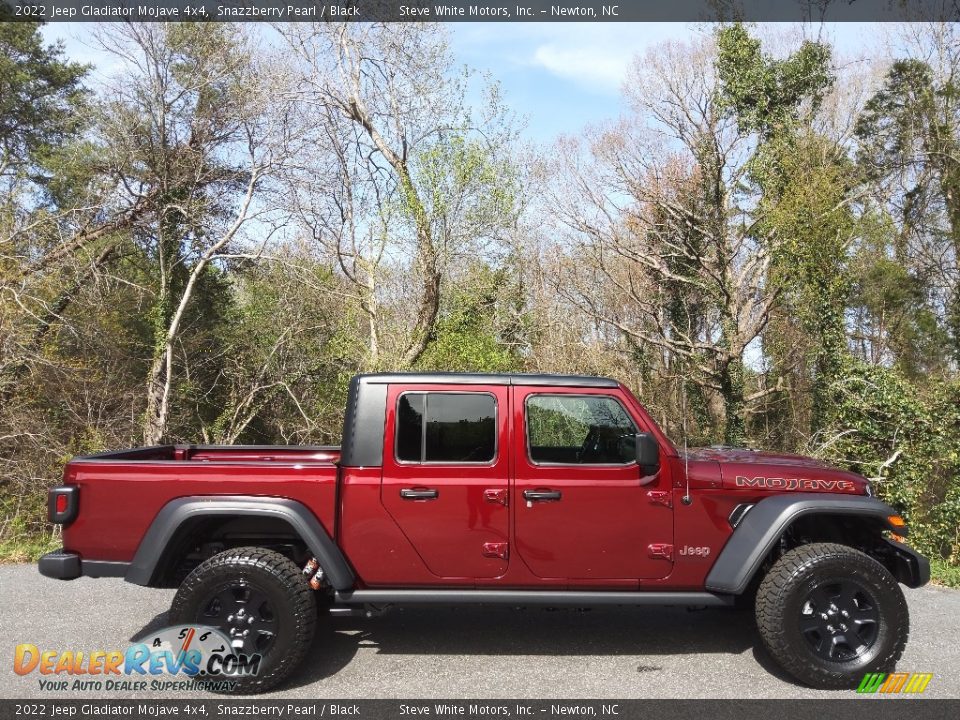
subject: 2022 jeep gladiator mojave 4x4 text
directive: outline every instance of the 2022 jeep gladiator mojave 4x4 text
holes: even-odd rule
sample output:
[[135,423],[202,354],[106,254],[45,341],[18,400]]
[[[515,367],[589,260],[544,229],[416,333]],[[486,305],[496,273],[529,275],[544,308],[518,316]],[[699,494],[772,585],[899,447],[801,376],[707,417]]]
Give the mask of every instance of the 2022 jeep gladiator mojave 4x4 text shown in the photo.
[[611,379],[571,375],[361,374],[350,385],[341,447],[159,446],[75,458],[66,466],[63,485],[49,491],[49,520],[63,525],[64,548],[39,560],[40,573],[55,578],[119,576],[142,586],[177,587],[169,622],[219,627],[237,653],[260,654],[259,673],[236,684],[240,692],[258,692],[278,684],[294,670],[312,642],[318,611],[346,611],[404,603],[493,603],[591,606],[597,604],[719,606],[753,602],[760,635],[771,655],[795,678],[822,689],[848,687],[868,672],[892,670],[908,638],[908,610],[899,583],[915,588],[929,581],[929,562],[900,541],[908,531],[893,509],[872,496],[867,479],[803,457],[727,448],[678,451],[628,389]]

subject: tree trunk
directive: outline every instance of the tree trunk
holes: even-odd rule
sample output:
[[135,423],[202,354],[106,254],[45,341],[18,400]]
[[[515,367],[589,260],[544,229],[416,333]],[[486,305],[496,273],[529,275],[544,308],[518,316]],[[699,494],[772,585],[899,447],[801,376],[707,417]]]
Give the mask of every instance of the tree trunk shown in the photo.
[[161,444],[165,434],[167,421],[166,412],[162,411],[164,404],[163,400],[165,393],[166,380],[164,371],[166,366],[166,354],[165,352],[153,359],[148,380],[147,391],[147,403],[144,420],[143,435],[143,441],[146,446]]
[[167,372],[168,362],[168,337],[171,318],[174,288],[173,274],[177,264],[177,251],[168,238],[177,236],[175,224],[167,220],[161,220],[162,224],[157,238],[158,258],[160,273],[159,295],[150,313],[153,327],[153,354],[147,382],[147,395],[143,426],[143,443],[148,446],[160,444],[164,438],[167,420],[163,400],[170,379]]
[[387,142],[374,125],[366,109],[357,95],[351,98],[344,108],[348,117],[361,126],[397,174],[407,207],[415,222],[417,242],[417,264],[422,276],[423,291],[410,341],[403,355],[402,363],[409,367],[420,358],[432,338],[439,312],[441,275],[437,265],[437,255],[429,219],[422,201],[411,178],[405,154],[397,153]]
[[[951,136],[946,144],[949,151],[943,153],[945,157],[941,173],[941,180],[950,228],[950,235],[955,264],[960,264],[960,161],[953,159],[960,154],[960,144]],[[953,288],[947,302],[947,315],[948,331],[951,335],[954,360],[960,365],[960,283],[955,280]]]
[[720,375],[721,394],[724,400],[725,410],[725,428],[724,441],[726,445],[737,447],[744,446],[746,441],[744,388],[744,364],[741,357],[729,357],[722,365]]
[[[162,262],[164,257],[161,252],[161,263],[163,294],[158,304],[155,319],[155,353],[148,381],[147,396],[147,408],[144,420],[144,441],[147,446],[161,443],[166,436],[173,376],[173,350],[187,308],[192,298],[198,281],[213,257],[231,241],[247,218],[254,192],[260,177],[259,169],[254,167],[250,174],[244,199],[231,226],[218,240],[205,250],[188,274],[181,290],[179,283],[172,282],[171,278],[185,272],[184,266],[173,261],[179,251],[178,246],[171,243],[170,252],[166,257],[171,267],[164,269]],[[174,286],[179,294],[175,309],[173,303]],[[165,236],[179,240],[178,235],[172,231]]]

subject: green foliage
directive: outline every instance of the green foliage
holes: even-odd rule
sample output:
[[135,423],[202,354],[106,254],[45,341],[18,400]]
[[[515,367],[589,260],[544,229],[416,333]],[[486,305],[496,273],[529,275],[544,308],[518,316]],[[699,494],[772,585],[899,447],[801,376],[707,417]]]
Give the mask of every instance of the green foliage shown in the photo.
[[854,314],[855,326],[851,332],[851,344],[862,356],[878,363],[893,364],[912,380],[920,381],[931,373],[944,374],[949,364],[949,335],[941,320],[928,302],[928,283],[891,246],[891,238],[897,235],[888,215],[869,214],[860,220],[860,239],[853,252],[850,262],[852,285],[850,308]]
[[[337,443],[336,424],[328,419],[346,398],[346,387],[363,351],[350,310],[330,303],[330,295],[338,286],[329,266],[300,257],[298,262],[305,284],[299,287],[296,297],[291,297],[291,283],[282,266],[249,266],[232,274],[224,297],[216,301],[222,308],[206,339],[202,334],[195,340],[200,347],[218,348],[220,352],[209,357],[202,375],[190,371],[192,402],[191,423],[200,415],[204,435],[214,443],[246,442],[274,443],[281,426],[301,412],[291,397],[317,403],[310,409],[321,421],[317,436],[303,436],[303,442]],[[202,319],[209,293],[203,293],[195,313]],[[195,350],[194,357],[204,357]]]
[[448,308],[439,319],[434,336],[418,364],[421,369],[486,372],[507,372],[517,370],[523,365],[516,350],[503,342],[499,329],[512,309],[503,291],[509,290],[507,271],[493,270],[485,265],[476,264],[452,294],[448,302]]
[[784,60],[777,60],[762,52],[760,40],[751,37],[744,25],[737,23],[722,27],[717,33],[718,52],[717,71],[722,87],[721,104],[732,112],[744,132],[756,132],[768,138],[791,128],[803,109],[811,116],[819,107],[826,91],[832,85],[834,78],[830,69],[831,47],[823,43],[804,41],[797,51]]
[[[898,261],[904,261],[908,243],[914,235],[927,239],[940,255],[952,256],[955,264],[960,253],[960,89],[955,71],[937,76],[927,61],[914,58],[897,59],[887,74],[884,84],[866,104],[856,126],[858,141],[858,159],[871,182],[890,183],[899,188],[892,204],[902,226],[892,241]],[[960,360],[960,290],[954,282],[952,289],[946,293],[943,324],[949,335],[954,363]],[[922,282],[934,279],[917,276]]]
[[591,426],[592,413],[586,403],[581,400],[577,402],[553,397],[541,399],[527,406],[528,437],[531,438],[531,444],[540,447],[556,447],[578,448],[582,446]]
[[826,441],[822,451],[826,459],[873,479],[878,495],[898,509],[907,519],[911,528],[911,543],[931,555],[944,558],[954,565],[960,563],[960,485],[956,482],[960,469],[960,388],[956,382],[937,383],[928,388],[918,387],[896,370],[866,363],[846,356],[828,393],[829,423],[824,433]]
[[39,23],[1,22],[0,27],[0,171],[5,171],[8,165],[19,166],[20,171],[26,171],[41,162],[45,156],[82,126],[84,120],[82,109],[86,91],[80,83],[88,70],[87,66],[67,61],[60,46],[44,46],[39,30]]
[[532,446],[541,447],[580,449],[594,427],[602,427],[606,432],[603,436],[603,440],[610,440],[609,433],[616,433],[614,438],[623,437],[618,433],[632,433],[633,422],[618,403],[604,399],[545,397],[527,403],[528,434]]
[[[42,555],[57,549],[62,545],[59,536],[52,534],[45,529],[43,531],[31,530],[21,523],[7,528],[3,538],[0,542],[0,563],[8,562],[13,563],[35,562]],[[4,507],[0,506],[0,512],[5,513]]]
[[476,232],[501,225],[514,216],[518,189],[515,184],[515,169],[508,161],[495,158],[482,143],[459,134],[452,134],[444,137],[417,156],[417,174],[420,184],[424,189],[424,200],[437,224],[440,235],[448,228],[451,218],[462,214],[465,226]]
[[[770,255],[765,291],[779,297],[781,312],[809,339],[804,360],[813,396],[813,427],[821,425],[822,396],[826,385],[833,378],[846,341],[844,314],[850,283],[846,268],[847,248],[855,232],[855,221],[847,203],[852,168],[842,151],[810,128],[810,121],[833,82],[830,46],[805,41],[798,50],[782,61],[763,54],[760,41],[751,37],[741,23],[723,27],[717,33],[720,106],[735,117],[740,133],[757,135],[757,148],[747,164],[747,187],[739,189],[756,204],[755,237],[761,252]],[[779,346],[780,339],[767,337],[764,343],[779,369],[787,366],[786,355],[794,349]],[[743,433],[745,429],[742,419],[736,426]]]
[[56,548],[58,544],[58,535],[45,523],[46,509],[46,493],[26,493],[22,494],[4,493],[0,498],[0,516],[6,520],[0,540],[0,562],[26,562],[34,560],[42,554]]
[[888,168],[911,160],[919,145],[928,143],[936,129],[929,126],[935,115],[936,99],[932,70],[927,63],[916,59],[902,59],[894,62],[888,73],[883,87],[867,102],[855,128],[861,143],[859,150],[861,162],[876,175],[885,172]]
[[847,249],[857,230],[856,222],[846,201],[851,167],[842,157],[838,157],[826,141],[812,134],[793,136],[777,145],[777,191],[773,196],[765,195],[761,203],[766,209],[760,231],[771,238],[771,257],[768,281],[781,292],[783,306],[809,340],[807,358],[814,396],[814,430],[821,424],[820,412],[824,387],[835,376],[840,359],[846,350],[845,310],[850,290]]
[[931,578],[933,583],[949,587],[960,588],[960,565],[952,565],[938,558],[931,559]]

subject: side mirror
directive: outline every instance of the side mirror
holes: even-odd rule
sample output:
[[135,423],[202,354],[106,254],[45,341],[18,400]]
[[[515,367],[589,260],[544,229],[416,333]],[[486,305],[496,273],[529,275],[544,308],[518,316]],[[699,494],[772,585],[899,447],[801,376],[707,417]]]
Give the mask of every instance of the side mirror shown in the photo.
[[635,438],[636,458],[638,464],[644,477],[656,474],[659,469],[660,464],[659,457],[659,448],[657,443],[653,436],[649,433],[638,433]]

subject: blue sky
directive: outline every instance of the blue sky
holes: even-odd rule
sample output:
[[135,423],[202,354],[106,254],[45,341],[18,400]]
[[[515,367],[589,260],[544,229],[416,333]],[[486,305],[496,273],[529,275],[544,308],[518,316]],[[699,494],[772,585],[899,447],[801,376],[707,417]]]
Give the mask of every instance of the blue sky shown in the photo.
[[[518,113],[528,118],[529,137],[539,141],[547,141],[562,133],[576,133],[587,124],[617,117],[622,111],[621,88],[626,71],[635,56],[664,41],[685,39],[712,31],[709,26],[680,23],[544,23],[540,24],[468,23],[452,25],[452,48],[461,62],[478,69],[489,71],[502,85],[505,100]],[[838,23],[829,25],[804,27],[779,24],[764,29],[779,31],[799,31],[808,36],[820,36],[833,42],[838,56],[858,56],[874,52],[890,28],[878,24],[860,23]]]
[[[451,32],[451,48],[458,61],[480,71],[488,72],[501,83],[505,102],[527,121],[527,138],[539,142],[549,142],[559,135],[578,133],[585,125],[617,117],[622,110],[620,90],[626,70],[635,55],[665,40],[680,40],[709,31],[709,27],[677,23],[453,23],[448,26]],[[824,37],[834,42],[838,55],[869,55],[882,40],[888,29],[881,25],[861,23],[842,23],[798,28],[806,35]],[[103,55],[96,50],[89,35],[95,26],[87,23],[57,23],[44,26],[43,33],[48,40],[62,39],[72,59],[95,64],[100,72],[110,73]],[[778,24],[777,29],[790,30],[798,27]]]

